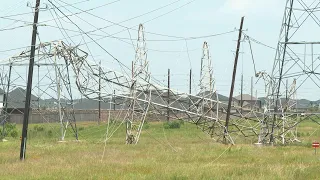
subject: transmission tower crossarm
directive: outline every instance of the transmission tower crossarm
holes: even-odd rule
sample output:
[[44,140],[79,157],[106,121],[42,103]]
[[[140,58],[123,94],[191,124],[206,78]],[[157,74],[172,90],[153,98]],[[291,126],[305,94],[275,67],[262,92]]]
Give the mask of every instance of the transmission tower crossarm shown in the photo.
[[286,45],[293,44],[299,44],[303,45],[310,44],[320,44],[320,42],[310,42],[303,41],[299,42],[281,42],[281,44],[288,44]]

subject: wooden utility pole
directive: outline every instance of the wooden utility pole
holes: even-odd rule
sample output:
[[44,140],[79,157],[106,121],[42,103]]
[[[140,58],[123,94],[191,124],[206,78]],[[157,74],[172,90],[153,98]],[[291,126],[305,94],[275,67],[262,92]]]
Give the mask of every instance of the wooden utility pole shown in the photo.
[[230,120],[231,105],[233,97],[234,85],[236,76],[237,66],[239,54],[240,47],[241,43],[242,31],[244,19],[244,17],[242,17],[240,26],[238,39],[237,44],[237,46],[235,58],[233,71],[232,80],[230,91],[228,106],[226,118],[224,134],[224,140],[226,144],[226,135],[228,134],[229,118]]
[[37,25],[38,21],[39,13],[40,0],[36,0],[36,4],[34,18],[33,27],[32,38],[31,47],[30,58],[29,67],[28,78],[26,94],[26,100],[25,105],[23,122],[22,135],[21,143],[20,156],[20,160],[24,160],[25,158],[26,149],[27,137],[28,125],[30,109],[31,94],[32,86],[33,74],[34,62],[35,50],[37,31]]
[[98,123],[100,126],[101,120],[101,60],[99,63],[99,99],[98,104],[99,102],[98,106],[99,110],[99,116]]
[[191,104],[191,100],[190,99],[192,91],[192,69],[190,69],[189,76],[189,96],[190,94],[189,99],[189,110],[190,112]]
[[240,91],[241,95],[240,101],[241,111],[241,115],[243,111],[243,74],[241,74],[241,91],[240,89],[241,93]]
[[170,100],[170,69],[168,69],[168,85],[167,98],[168,96],[167,102],[168,106],[167,107],[167,121],[171,120],[170,119],[169,115],[170,116],[169,108]]
[[251,101],[250,103],[251,107],[251,111],[253,108],[253,77],[251,77]]
[[115,91],[114,89],[113,96],[113,109],[115,112],[116,108],[115,95]]

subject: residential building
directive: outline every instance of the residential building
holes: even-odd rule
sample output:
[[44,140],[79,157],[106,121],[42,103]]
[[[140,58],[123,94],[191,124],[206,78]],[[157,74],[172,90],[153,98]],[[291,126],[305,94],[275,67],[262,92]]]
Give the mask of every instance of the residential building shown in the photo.
[[4,105],[4,96],[5,92],[0,88],[0,109],[2,109]]
[[238,106],[242,106],[243,108],[250,109],[261,109],[262,104],[261,100],[248,94],[243,94],[241,95],[241,94],[239,95],[234,97],[233,100],[234,105]]

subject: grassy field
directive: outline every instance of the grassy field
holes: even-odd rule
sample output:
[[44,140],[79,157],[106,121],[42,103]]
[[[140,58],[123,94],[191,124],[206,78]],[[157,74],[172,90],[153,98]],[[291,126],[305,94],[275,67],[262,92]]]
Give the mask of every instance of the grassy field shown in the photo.
[[[106,125],[97,126],[96,124],[88,123],[79,125],[80,142],[75,142],[72,133],[68,132],[67,141],[63,143],[57,142],[59,133],[58,125],[49,124],[39,125],[30,125],[26,162],[19,161],[20,138],[7,138],[8,142],[0,142],[0,179],[320,179],[319,171],[320,167],[320,155],[315,155],[310,143],[314,140],[319,140],[319,133],[314,124],[305,123],[300,126],[305,131],[301,135],[306,141],[300,144],[289,146],[267,147],[258,147],[246,144],[230,146],[215,143],[192,124],[183,124],[180,129],[164,129],[162,123],[149,123],[147,129],[143,130],[140,141],[138,145],[125,145],[124,127],[120,127],[111,139],[104,145],[103,141]],[[21,125],[16,128],[21,129]],[[105,153],[103,157],[104,147]]]

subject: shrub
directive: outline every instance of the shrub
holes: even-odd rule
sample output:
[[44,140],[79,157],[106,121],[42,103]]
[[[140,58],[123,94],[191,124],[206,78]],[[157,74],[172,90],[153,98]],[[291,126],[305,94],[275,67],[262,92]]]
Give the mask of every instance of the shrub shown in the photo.
[[145,129],[149,129],[150,127],[150,125],[146,120],[143,127]]
[[16,130],[16,124],[12,123],[7,123],[5,126],[5,130],[7,133],[8,135],[11,131]]
[[168,122],[167,122],[163,123],[164,130],[165,129],[169,129],[170,127]]
[[14,138],[18,136],[18,132],[16,128],[16,124],[12,123],[6,123],[5,126],[4,132],[1,128],[0,133],[0,138],[2,139],[8,136],[14,137]]
[[47,137],[52,137],[53,134],[52,130],[48,130],[47,134],[49,136]]
[[18,131],[14,129],[14,131],[13,129],[10,133],[10,136],[14,138],[18,137]]
[[167,129],[179,129],[181,125],[182,124],[178,121],[168,121],[170,122],[165,122],[163,125],[164,128]]
[[79,127],[78,130],[81,131],[85,129],[84,127]]
[[297,132],[297,137],[304,137],[306,135],[302,132]]
[[38,125],[36,125],[32,128],[35,130],[37,130],[38,129]]
[[46,129],[42,126],[35,125],[34,128],[34,130],[38,132],[43,131]]

